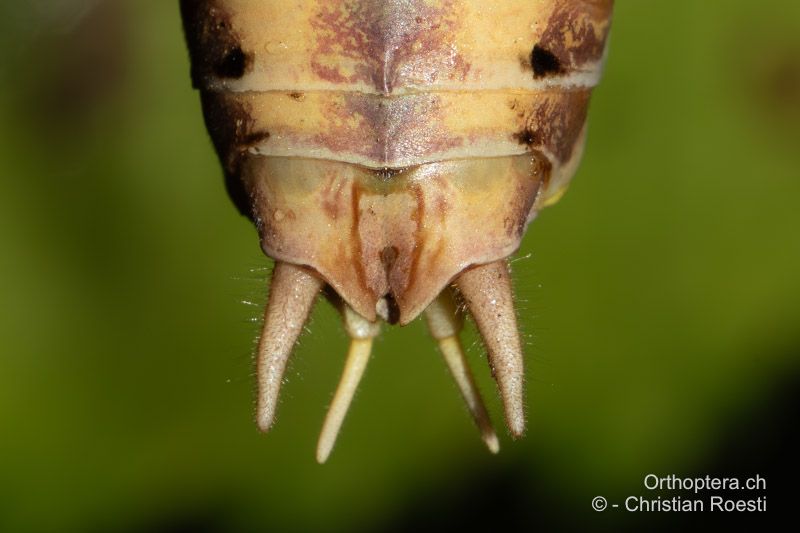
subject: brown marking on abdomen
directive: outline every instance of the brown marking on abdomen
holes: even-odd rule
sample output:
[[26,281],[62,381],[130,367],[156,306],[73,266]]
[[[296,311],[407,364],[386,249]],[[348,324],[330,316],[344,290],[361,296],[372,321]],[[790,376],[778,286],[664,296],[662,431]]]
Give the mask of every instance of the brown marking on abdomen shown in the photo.
[[[434,81],[442,75],[452,80],[464,80],[472,66],[450,44],[460,25],[459,7],[454,0],[442,0],[437,7],[424,0],[363,0],[356,2],[345,0],[332,0],[323,2],[310,23],[316,31],[316,45],[312,53],[311,66],[315,74],[322,79],[334,83],[367,83],[383,94],[390,94],[395,87],[404,83],[405,79]],[[350,71],[341,64],[342,57],[353,61]]]
[[541,77],[551,74],[564,74],[580,68],[584,64],[600,60],[604,51],[610,24],[609,22],[614,0],[585,0],[581,1],[563,0],[557,6],[547,22],[546,28],[539,41],[535,45],[530,58],[535,77]]
[[424,193],[422,189],[419,185],[413,185],[410,190],[414,195],[416,202],[416,209],[414,210],[412,219],[415,224],[415,230],[412,238],[413,242],[413,248],[411,260],[408,272],[405,276],[396,276],[404,278],[402,286],[398,288],[400,292],[406,292],[412,287],[415,282],[420,259],[425,244],[424,223],[426,206]]
[[324,213],[332,220],[336,220],[341,216],[345,215],[347,207],[343,195],[345,191],[344,181],[339,179],[335,172],[329,171],[324,178],[327,182],[323,188],[320,195],[320,205]]
[[388,166],[384,169],[389,179],[396,171],[389,167],[395,161],[411,158],[415,159],[444,151],[463,145],[464,137],[450,134],[444,126],[445,120],[439,95],[427,93],[390,98],[360,93],[347,93],[344,97],[344,106],[334,101],[323,110],[330,126],[313,137],[314,143],[324,146],[333,152],[344,152],[355,153]]
[[351,191],[351,205],[353,221],[351,228],[350,240],[353,248],[353,256],[349,259],[353,264],[359,283],[366,291],[374,296],[374,292],[371,287],[364,267],[362,252],[362,246],[359,228],[361,216],[360,207],[361,190],[358,183],[353,181]]
[[587,114],[590,94],[589,90],[558,92],[542,100],[537,107],[528,113],[523,129],[512,135],[513,139],[533,150],[537,148],[545,148],[549,151],[561,162],[569,160],[585,123]]
[[195,87],[202,88],[209,79],[215,77],[230,79],[239,79],[252,69],[254,55],[243,50],[241,46],[241,38],[234,30],[230,14],[222,6],[223,2],[211,1],[181,0],[180,6],[186,30],[186,36],[191,58],[192,78]]

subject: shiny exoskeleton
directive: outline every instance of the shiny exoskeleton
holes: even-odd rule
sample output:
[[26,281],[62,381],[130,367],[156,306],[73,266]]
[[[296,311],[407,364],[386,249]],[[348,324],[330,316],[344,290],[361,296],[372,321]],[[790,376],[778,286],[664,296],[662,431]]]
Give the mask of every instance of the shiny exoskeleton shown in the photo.
[[276,261],[258,354],[258,425],[265,431],[272,425],[286,362],[316,299],[323,288],[341,310],[352,342],[345,370],[324,425],[316,456],[322,462],[328,457],[369,355],[380,321],[405,325],[423,313],[489,448],[496,452],[499,444],[458,342],[462,318],[454,297],[462,298],[482,334],[503,401],[507,425],[515,438],[525,432],[523,362],[506,259],[518,248],[525,229],[541,208],[556,201],[565,190],[581,158],[591,88],[598,82],[606,52],[613,0],[295,0],[181,0],[181,8],[191,55],[193,84],[200,90],[206,122],[222,164],[229,192],[240,210],[255,222],[264,252]]

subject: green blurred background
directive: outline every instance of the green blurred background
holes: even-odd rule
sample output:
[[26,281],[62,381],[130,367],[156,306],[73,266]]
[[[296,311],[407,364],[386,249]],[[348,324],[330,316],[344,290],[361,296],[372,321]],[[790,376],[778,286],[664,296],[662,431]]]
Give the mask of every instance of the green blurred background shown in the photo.
[[[253,351],[271,263],[260,254],[255,232],[229,202],[189,78],[177,1],[10,0],[0,8],[0,531],[358,531],[470,525],[549,530],[602,526],[634,529],[657,517],[590,510],[591,497],[639,495],[644,474],[779,475],[795,452],[800,358],[800,5],[796,0],[617,1],[609,62],[592,104],[589,143],[583,164],[567,197],[532,223],[514,267],[521,319],[527,342],[529,433],[521,442],[503,437],[500,456],[487,454],[422,323],[385,330],[329,465],[314,462],[316,437],[342,367],[347,340],[331,307],[321,303],[291,363],[276,428],[264,437],[253,424]],[[465,343],[496,424],[502,414],[482,351],[472,328]]]

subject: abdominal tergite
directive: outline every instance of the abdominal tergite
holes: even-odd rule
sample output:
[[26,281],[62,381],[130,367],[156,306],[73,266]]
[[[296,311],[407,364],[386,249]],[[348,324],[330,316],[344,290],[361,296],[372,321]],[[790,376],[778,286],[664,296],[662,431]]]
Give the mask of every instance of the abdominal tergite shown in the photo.
[[287,361],[317,298],[324,292],[341,311],[345,329],[352,340],[344,373],[325,420],[316,455],[321,463],[328,457],[383,322],[404,325],[423,314],[490,451],[498,451],[498,440],[467,364],[459,339],[463,308],[471,314],[484,341],[504,405],[506,424],[514,438],[525,431],[523,356],[518,332],[507,260],[517,249],[528,224],[540,209],[555,202],[564,193],[581,157],[591,90],[598,82],[604,60],[613,0],[180,0],[190,53],[194,86],[200,90],[206,123],[223,166],[228,191],[238,208],[256,224],[263,250],[275,263],[258,355],[258,426],[265,431],[272,425]]

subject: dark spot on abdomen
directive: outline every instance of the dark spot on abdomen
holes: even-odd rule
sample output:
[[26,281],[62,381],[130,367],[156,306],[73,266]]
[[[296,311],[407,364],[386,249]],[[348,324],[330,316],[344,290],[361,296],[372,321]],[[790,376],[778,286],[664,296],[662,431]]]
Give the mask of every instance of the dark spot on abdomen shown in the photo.
[[541,135],[531,129],[531,128],[527,127],[526,128],[514,134],[513,137],[519,144],[531,147],[535,145],[541,144]]
[[242,40],[234,25],[231,13],[217,1],[181,0],[180,6],[192,63],[192,77],[195,87],[203,89],[208,87],[210,78],[239,79],[247,73],[254,61],[253,54],[242,49]]
[[269,139],[270,135],[269,131],[256,131],[258,132],[249,133],[244,136],[240,141],[239,148],[243,150],[251,147],[256,146],[264,142]]
[[552,52],[538,44],[533,47],[530,58],[534,74],[534,78],[541,78],[550,75],[563,73],[563,69],[559,60]]
[[249,62],[249,57],[242,51],[241,47],[237,46],[228,52],[216,66],[215,71],[216,75],[222,78],[235,79],[241,78],[246,72]]

